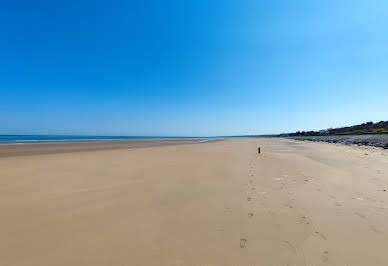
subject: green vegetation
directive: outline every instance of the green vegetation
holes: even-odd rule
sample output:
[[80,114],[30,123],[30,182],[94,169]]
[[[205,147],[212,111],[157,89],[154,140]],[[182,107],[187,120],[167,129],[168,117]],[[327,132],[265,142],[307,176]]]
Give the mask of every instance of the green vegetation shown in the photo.
[[356,130],[347,132],[339,133],[342,134],[375,134],[384,133],[388,133],[388,128],[377,128],[379,129],[361,130]]
[[358,125],[347,127],[346,127],[331,129],[316,131],[297,131],[299,132],[288,134],[291,136],[306,136],[329,135],[347,135],[354,134],[352,135],[361,134],[387,134],[388,132],[388,121],[381,121],[377,123],[369,122]]

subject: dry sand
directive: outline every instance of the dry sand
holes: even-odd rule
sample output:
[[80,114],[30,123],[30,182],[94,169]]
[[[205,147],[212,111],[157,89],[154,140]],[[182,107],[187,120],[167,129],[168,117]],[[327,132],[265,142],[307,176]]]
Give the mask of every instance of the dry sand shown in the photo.
[[[212,143],[128,149],[118,149],[37,155],[4,157],[0,158],[0,265],[12,266],[33,265],[39,266],[50,265],[114,266],[133,265],[388,265],[388,151],[372,148],[351,147],[322,143],[310,143],[279,139],[235,139]],[[256,154],[258,145],[263,153]]]

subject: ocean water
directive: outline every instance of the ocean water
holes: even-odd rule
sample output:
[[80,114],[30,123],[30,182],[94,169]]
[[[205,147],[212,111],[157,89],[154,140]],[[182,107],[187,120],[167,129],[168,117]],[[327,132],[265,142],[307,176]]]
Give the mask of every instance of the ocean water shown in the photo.
[[0,135],[0,144],[12,144],[35,143],[52,143],[75,142],[90,142],[113,141],[137,141],[141,140],[164,139],[185,138],[190,139],[198,137],[162,137],[154,136],[156,137],[142,136],[72,136],[66,135],[68,136],[60,135]]

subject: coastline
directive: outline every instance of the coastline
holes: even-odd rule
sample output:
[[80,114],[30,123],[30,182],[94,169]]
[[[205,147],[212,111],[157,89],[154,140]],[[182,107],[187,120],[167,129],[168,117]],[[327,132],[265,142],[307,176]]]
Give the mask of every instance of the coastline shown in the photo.
[[26,156],[63,153],[95,151],[110,150],[118,149],[141,148],[159,146],[193,144],[198,144],[210,141],[219,141],[222,139],[188,138],[169,138],[165,139],[158,139],[119,141],[77,142],[65,142],[43,143],[29,143],[7,144],[0,144],[0,157]]
[[364,134],[360,135],[333,135],[311,136],[298,136],[288,137],[286,138],[301,141],[325,142],[330,143],[336,143],[345,145],[349,145],[368,146],[381,148],[388,149],[388,134]]
[[0,135],[0,145],[7,144],[30,144],[53,143],[75,143],[98,142],[109,142],[132,141],[144,141],[167,140],[172,140],[179,139],[184,140],[207,139],[210,137],[192,137],[170,136],[114,136],[92,135]]

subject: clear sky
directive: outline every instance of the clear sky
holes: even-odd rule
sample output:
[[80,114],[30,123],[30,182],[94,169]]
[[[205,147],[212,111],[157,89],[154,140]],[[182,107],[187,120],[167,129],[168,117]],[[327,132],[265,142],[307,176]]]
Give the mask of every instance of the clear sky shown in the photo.
[[341,0],[249,1],[238,0],[148,1],[73,1],[47,1],[13,0],[0,2],[0,134],[66,134],[198,136],[277,133],[350,125],[367,121],[388,120],[388,1]]

